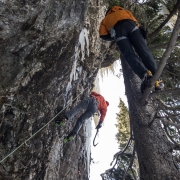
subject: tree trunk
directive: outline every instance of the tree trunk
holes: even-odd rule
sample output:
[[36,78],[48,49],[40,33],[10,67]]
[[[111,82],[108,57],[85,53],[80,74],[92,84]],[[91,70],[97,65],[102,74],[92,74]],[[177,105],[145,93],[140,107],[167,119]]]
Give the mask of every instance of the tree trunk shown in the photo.
[[[140,88],[141,80],[135,75],[122,57],[121,58],[122,66],[124,78],[126,93],[128,101],[129,107],[130,121],[134,136],[140,169],[140,180],[179,180],[180,174],[173,160],[172,151],[172,145],[165,134],[160,121],[156,119],[157,106],[153,104],[153,99],[148,99],[147,103],[142,105],[140,100],[141,96]],[[153,122],[150,126],[150,122]]]

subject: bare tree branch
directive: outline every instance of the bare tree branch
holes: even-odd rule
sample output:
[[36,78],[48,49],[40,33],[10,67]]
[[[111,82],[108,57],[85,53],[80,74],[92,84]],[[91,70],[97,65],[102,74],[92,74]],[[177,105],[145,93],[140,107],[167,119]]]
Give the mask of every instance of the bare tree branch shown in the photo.
[[153,39],[161,29],[164,25],[165,27],[165,25],[177,11],[180,7],[180,1],[178,0],[173,9],[167,17],[159,26],[154,32],[149,35],[149,39]]
[[[162,48],[166,48],[168,46],[168,42],[166,43],[161,44],[151,47],[149,47],[150,51]],[[176,42],[180,40],[180,37],[178,37]]]
[[166,48],[168,44],[168,41],[167,43],[161,44],[153,47],[149,47],[150,51],[163,48]]
[[160,120],[164,123],[163,124],[167,126],[167,125],[171,125],[177,127],[175,128],[180,129],[180,124],[174,123],[164,119],[162,119]]
[[178,95],[178,97],[180,93],[180,89],[178,88],[174,88],[176,89],[170,89],[162,91],[157,91],[154,93],[150,94],[150,97],[155,97],[165,95],[172,95],[172,97],[174,97]]
[[172,136],[170,136],[167,130],[167,126],[166,125],[164,129],[166,134],[170,141],[171,142],[174,144],[177,144],[175,141]]
[[150,93],[157,79],[158,79],[162,72],[171,53],[173,49],[176,42],[176,40],[178,36],[178,34],[180,30],[180,12],[179,10],[177,20],[175,26],[171,35],[171,37],[167,48],[163,55],[159,66],[154,76],[150,82],[150,87],[146,89],[145,90],[143,95],[141,99],[142,104],[145,100],[146,100]]
[[133,151],[133,156],[131,157],[129,165],[126,171],[123,176],[123,180],[125,180],[128,170],[132,167],[134,161],[135,153],[135,146],[134,144]]
[[[167,71],[168,73],[173,75],[177,77],[180,77],[180,75],[178,75],[165,69],[166,73]],[[179,72],[180,72],[180,71],[176,71]],[[168,62],[170,62],[169,60]]]
[[173,150],[180,150],[180,144],[174,144],[173,148],[172,146]]
[[131,135],[124,149],[121,151],[115,154],[113,160],[110,165],[112,165],[112,164],[116,158],[116,162],[113,167],[115,167],[115,166],[117,163],[118,157],[122,155],[127,149],[132,140],[132,139]]

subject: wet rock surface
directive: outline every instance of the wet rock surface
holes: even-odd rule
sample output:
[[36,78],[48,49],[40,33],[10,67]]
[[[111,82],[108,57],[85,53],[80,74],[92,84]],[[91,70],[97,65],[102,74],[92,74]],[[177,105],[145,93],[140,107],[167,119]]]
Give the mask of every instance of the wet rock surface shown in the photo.
[[[36,180],[44,179],[49,180],[73,180],[80,179],[84,180],[88,179],[89,165],[89,158],[90,154],[86,147],[88,137],[85,124],[79,134],[73,142],[68,144],[63,144],[63,137],[69,133],[75,122],[78,116],[68,122],[63,129],[55,127],[53,118],[68,105],[65,111],[73,107],[82,99],[88,96],[93,87],[93,83],[97,74],[99,68],[110,65],[114,61],[108,53],[107,48],[110,44],[100,40],[98,32],[99,24],[104,15],[105,9],[102,1],[88,0],[67,0],[69,1],[47,0],[26,1],[18,0],[8,0],[0,2],[0,102],[0,161],[18,147],[22,146],[0,164],[0,179],[7,180]],[[37,131],[44,127],[40,132]]]

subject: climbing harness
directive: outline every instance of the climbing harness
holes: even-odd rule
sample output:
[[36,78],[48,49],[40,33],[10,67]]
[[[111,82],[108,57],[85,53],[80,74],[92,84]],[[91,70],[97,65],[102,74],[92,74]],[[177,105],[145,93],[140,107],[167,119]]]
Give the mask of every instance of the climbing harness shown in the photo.
[[71,102],[75,101],[82,93],[88,89],[88,86],[84,91],[80,93],[71,101],[67,104],[67,107],[66,105],[64,109],[63,109],[57,114],[47,123],[41,128],[30,137],[26,140],[20,145],[16,148],[10,153],[1,160],[0,163],[1,163],[11,155],[15,152],[21,147],[25,144],[27,144],[27,142],[31,139],[38,133],[42,130],[51,122],[63,111],[69,106]]
[[124,36],[122,36],[115,39],[116,43],[117,42],[124,39],[128,39],[128,37]]
[[95,140],[97,135],[99,131],[99,129],[97,129],[93,142],[93,146],[97,146],[98,142],[97,144],[95,144]]
[[[117,42],[124,39],[128,39],[128,37],[124,36],[122,36],[115,39],[116,43]],[[130,34],[136,30],[139,29],[138,26],[135,26],[133,30],[132,30]]]
[[132,30],[130,34],[136,30],[139,29],[138,26],[134,26],[136,27]]

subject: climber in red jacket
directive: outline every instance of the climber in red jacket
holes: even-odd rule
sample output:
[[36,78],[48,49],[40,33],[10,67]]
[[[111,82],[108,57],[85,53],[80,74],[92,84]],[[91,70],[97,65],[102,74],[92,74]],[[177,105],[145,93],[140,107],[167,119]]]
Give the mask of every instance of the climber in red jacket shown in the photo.
[[73,140],[78,133],[82,126],[84,122],[88,119],[93,116],[93,114],[99,110],[101,116],[98,124],[96,127],[96,129],[98,129],[102,127],[102,124],[106,115],[107,109],[107,108],[109,104],[104,98],[103,96],[95,92],[92,92],[89,97],[82,101],[76,106],[69,111],[64,114],[60,119],[56,119],[55,121],[55,125],[58,126],[64,126],[67,121],[68,120],[72,119],[74,116],[82,110],[85,110],[85,112],[78,118],[75,126],[71,132],[64,140],[64,142],[67,142]]

